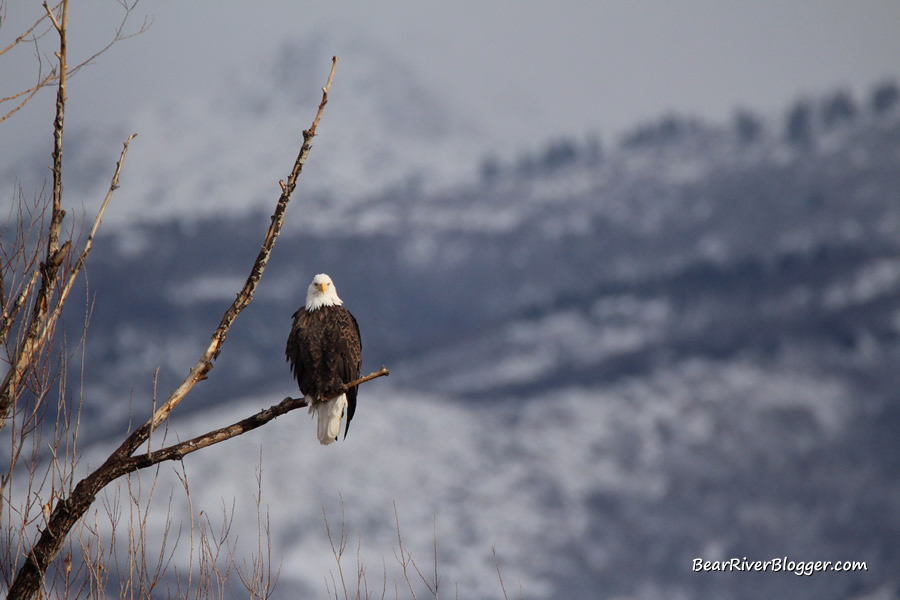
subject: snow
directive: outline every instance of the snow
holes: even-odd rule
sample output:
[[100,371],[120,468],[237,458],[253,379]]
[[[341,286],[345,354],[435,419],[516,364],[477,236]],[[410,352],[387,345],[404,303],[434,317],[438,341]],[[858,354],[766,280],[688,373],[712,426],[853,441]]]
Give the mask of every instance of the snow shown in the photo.
[[836,283],[825,291],[823,302],[829,308],[834,309],[854,304],[860,304],[871,300],[883,294],[900,289],[900,260],[882,259],[867,264],[856,273],[852,281]]
[[[591,498],[602,492],[646,502],[662,502],[676,481],[671,460],[685,453],[733,452],[721,437],[724,429],[741,428],[740,408],[754,405],[751,423],[771,409],[797,408],[810,412],[832,437],[844,428],[846,391],[836,380],[771,369],[745,361],[730,365],[693,361],[657,371],[645,380],[628,380],[605,389],[561,388],[549,394],[516,401],[514,421],[511,412],[461,402],[450,396],[430,394],[372,383],[363,388],[353,429],[347,439],[323,448],[315,439],[315,423],[301,410],[282,417],[265,427],[185,458],[183,465],[163,464],[155,496],[170,499],[170,508],[155,500],[148,527],[151,543],[160,544],[167,519],[186,532],[203,511],[216,524],[223,506],[233,519],[232,534],[243,541],[258,539],[255,472],[262,465],[262,510],[272,524],[273,556],[282,557],[279,597],[289,597],[292,589],[322,590],[323,574],[337,571],[325,531],[323,508],[335,537],[341,526],[341,510],[352,566],[357,543],[373,588],[381,585],[382,559],[387,562],[389,580],[399,569],[392,558],[398,544],[393,509],[396,502],[404,545],[421,567],[433,561],[432,521],[436,527],[439,567],[444,585],[458,583],[462,597],[496,597],[498,584],[490,548],[495,547],[503,566],[504,582],[527,590],[528,597],[548,597],[552,589],[548,575],[571,560],[560,550],[575,540],[600,557],[610,550],[590,537]],[[241,419],[275,401],[261,397],[233,401],[173,422],[168,431],[168,443]],[[92,446],[81,464],[96,466],[111,448],[105,444]],[[175,551],[178,564],[188,564],[186,542]],[[248,556],[256,545],[241,543],[238,556]],[[152,482],[152,473],[139,476],[145,491]],[[186,478],[191,494],[189,503],[178,477]],[[155,448],[163,444],[162,431],[152,440]],[[739,452],[759,453],[765,448],[752,446]]]

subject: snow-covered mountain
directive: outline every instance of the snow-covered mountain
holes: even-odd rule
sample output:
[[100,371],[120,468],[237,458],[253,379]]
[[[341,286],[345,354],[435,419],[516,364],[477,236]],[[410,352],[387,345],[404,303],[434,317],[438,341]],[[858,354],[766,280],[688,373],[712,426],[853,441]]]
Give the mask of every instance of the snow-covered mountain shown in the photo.
[[[491,549],[496,548],[507,591],[527,597],[697,598],[900,598],[896,567],[900,559],[897,363],[900,353],[900,121],[897,110],[862,114],[788,142],[768,121],[750,138],[723,127],[668,120],[602,152],[594,142],[549,141],[542,147],[486,165],[481,180],[438,186],[382,166],[378,134],[328,147],[307,169],[323,183],[343,169],[329,157],[372,157],[373,192],[336,197],[324,187],[300,188],[255,300],[237,321],[211,374],[180,406],[167,434],[182,439],[231,422],[296,392],[282,353],[291,318],[313,274],[327,271],[362,327],[365,372],[389,365],[392,376],[363,385],[353,432],[346,441],[321,449],[304,414],[288,414],[266,428],[185,459],[193,504],[176,491],[171,506],[177,521],[236,502],[234,530],[241,539],[257,540],[254,472],[262,455],[262,492],[273,526],[273,555],[283,563],[277,597],[320,596],[333,563],[322,519],[323,505],[333,525],[343,507],[351,547],[358,539],[372,588],[380,587],[382,557],[392,578],[396,500],[405,543],[420,565],[430,563],[436,534],[443,590],[458,584],[460,597],[502,597]],[[84,420],[103,423],[83,430],[84,467],[102,461],[128,423],[148,415],[156,366],[161,395],[175,386],[198,357],[253,261],[278,190],[261,189],[289,166],[290,145],[222,160],[223,182],[211,178],[221,142],[154,157],[128,184],[151,194],[96,243],[87,274],[94,305],[88,336]],[[181,101],[147,119],[228,123],[230,111],[288,111],[292,69],[303,70],[305,49],[289,45],[273,73],[282,95],[253,97],[267,71],[253,73],[213,110]],[[363,121],[391,123],[400,98],[415,98],[414,122],[397,149],[422,155],[430,143],[455,156],[456,125],[432,129],[437,104],[399,82],[384,103],[371,102]],[[693,558],[766,560],[784,556],[797,561],[863,560],[869,570],[850,573],[693,573]],[[302,130],[304,119],[234,119],[254,150],[280,138],[285,122]],[[185,198],[194,198],[190,218],[174,217]],[[167,465],[162,476],[178,490],[178,479]],[[158,533],[167,506],[152,516]]]
[[[376,42],[345,37],[314,35],[297,42],[286,37],[265,61],[252,70],[235,67],[227,71],[215,91],[187,92],[168,99],[149,98],[133,109],[99,122],[67,122],[65,151],[68,201],[93,213],[105,195],[123,141],[133,132],[138,134],[130,148],[118,191],[104,219],[108,227],[207,218],[211,215],[245,217],[253,212],[267,210],[279,179],[286,179],[303,139],[301,134],[315,115],[328,74],[333,48],[342,48],[339,66],[303,181],[303,193],[337,206],[353,206],[374,190],[418,180],[437,188],[473,175],[478,157],[471,154],[471,144],[483,142],[490,134],[490,128],[458,113],[425,87],[408,65]],[[46,175],[47,147],[30,144],[0,167],[0,181],[21,181],[25,189],[39,188]],[[0,197],[0,208],[13,196]]]
[[[392,188],[353,207],[298,196],[292,209],[299,215],[278,244],[254,305],[241,316],[208,382],[196,389],[171,427],[181,439],[252,413],[294,390],[281,354],[290,317],[313,273],[328,271],[363,327],[365,371],[387,363],[393,376],[363,386],[354,431],[346,442],[324,449],[315,445],[306,415],[290,414],[266,429],[186,459],[195,509],[212,510],[237,495],[236,531],[255,540],[256,520],[251,481],[261,452],[264,501],[275,525],[274,551],[283,561],[279,595],[321,594],[324,574],[335,569],[324,533],[322,506],[336,519],[343,499],[347,529],[378,587],[383,556],[390,576],[395,535],[392,501],[398,504],[404,540],[420,562],[431,561],[435,518],[443,583],[459,582],[461,597],[500,597],[491,548],[496,547],[508,588],[521,586],[526,597],[626,597],[660,598],[792,596],[805,598],[896,597],[898,444],[897,361],[900,355],[900,120],[862,117],[799,148],[770,137],[746,146],[726,130],[705,128],[665,141],[614,149],[601,157],[580,151],[562,165],[507,166],[491,179],[430,194],[412,186]],[[134,413],[148,412],[153,368],[161,364],[160,389],[171,389],[200,352],[249,265],[267,219],[258,213],[248,217],[137,225],[144,242],[121,254],[128,240],[108,237],[100,241],[88,276],[97,297],[88,343],[88,414],[102,410],[111,431],[121,431],[132,390]],[[692,573],[693,558],[763,560],[786,555],[793,560],[865,560],[869,571],[812,575]],[[99,460],[111,440],[95,436],[91,456]],[[176,516],[189,509],[176,495]]]

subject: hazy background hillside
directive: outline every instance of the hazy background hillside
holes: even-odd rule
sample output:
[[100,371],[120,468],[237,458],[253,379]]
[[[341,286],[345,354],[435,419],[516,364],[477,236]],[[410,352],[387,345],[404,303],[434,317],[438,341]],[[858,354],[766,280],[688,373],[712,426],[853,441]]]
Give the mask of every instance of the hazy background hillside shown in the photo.
[[[185,460],[195,512],[235,505],[235,532],[255,542],[254,471],[262,455],[263,497],[274,526],[274,555],[284,563],[276,597],[321,596],[333,563],[322,523],[322,506],[335,519],[343,502],[350,539],[360,541],[371,584],[380,585],[383,557],[391,578],[395,534],[392,501],[398,504],[405,542],[422,564],[430,562],[436,528],[444,590],[459,584],[460,597],[501,597],[491,550],[495,546],[510,594],[538,598],[899,598],[900,403],[900,101],[895,72],[885,68],[884,5],[849,16],[830,3],[814,23],[775,7],[703,12],[695,48],[687,47],[686,12],[607,12],[599,30],[643,22],[618,46],[576,23],[597,15],[589,8],[549,17],[533,7],[512,12],[520,27],[489,7],[482,16],[499,31],[467,30],[474,40],[509,40],[503,57],[520,70],[477,69],[470,50],[443,57],[451,15],[427,45],[422,31],[393,22],[427,23],[408,6],[388,5],[384,31],[357,35],[360,17],[312,12],[318,31],[264,36],[254,20],[244,34],[265,48],[221,49],[223,62],[190,80],[177,70],[161,96],[136,80],[148,100],[133,101],[131,110],[101,118],[76,104],[66,140],[67,197],[91,212],[125,132],[138,131],[115,206],[90,259],[87,291],[93,307],[86,348],[84,423],[85,468],[102,460],[130,423],[148,415],[156,367],[162,394],[181,381],[244,279],[253,257],[333,52],[342,60],[316,146],[254,304],[240,316],[211,375],[181,407],[167,434],[182,439],[248,415],[296,391],[282,354],[290,320],[313,274],[327,271],[362,326],[365,372],[388,364],[393,375],[362,387],[354,430],[345,442],[321,449],[305,414],[289,414],[266,428]],[[794,560],[865,560],[869,571],[852,573],[692,573],[693,558],[764,560],[784,556]],[[0,173],[7,204],[16,181],[31,190],[45,177],[49,125],[13,151],[4,143]],[[604,95],[626,76],[606,63],[605,46],[626,47],[637,43],[632,73],[656,56],[655,100],[648,105],[629,79],[621,102]],[[125,59],[154,62],[144,39],[206,21],[201,14],[184,15],[184,25],[163,8],[152,31],[122,47]],[[546,16],[553,64],[544,64],[525,51],[514,57]],[[830,56],[831,71],[804,70],[807,50],[789,54],[791,31]],[[675,53],[722,76],[667,70],[665,39],[679,43]],[[793,67],[774,61],[764,86],[748,53],[795,58]],[[743,78],[761,83],[754,91],[725,92],[721,81]],[[84,308],[72,304],[66,323],[71,339],[79,333]],[[571,69],[573,90],[553,86],[548,74]],[[188,519],[190,507],[178,492],[172,504],[176,520]],[[820,30],[841,32],[847,46],[835,51]],[[399,40],[420,40],[423,53],[397,51]],[[736,72],[710,52],[720,47],[742,67]],[[596,70],[569,56],[588,49]],[[734,27],[746,44],[720,41]],[[116,57],[107,75],[121,74]]]

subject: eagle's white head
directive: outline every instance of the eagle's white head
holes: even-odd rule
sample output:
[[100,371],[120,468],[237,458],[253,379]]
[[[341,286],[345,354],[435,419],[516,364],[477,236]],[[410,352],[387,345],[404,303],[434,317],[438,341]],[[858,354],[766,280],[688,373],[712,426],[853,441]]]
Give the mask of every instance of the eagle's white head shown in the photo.
[[308,288],[305,308],[309,311],[313,311],[323,306],[337,306],[342,305],[342,301],[338,296],[332,280],[327,274],[320,273],[315,276]]

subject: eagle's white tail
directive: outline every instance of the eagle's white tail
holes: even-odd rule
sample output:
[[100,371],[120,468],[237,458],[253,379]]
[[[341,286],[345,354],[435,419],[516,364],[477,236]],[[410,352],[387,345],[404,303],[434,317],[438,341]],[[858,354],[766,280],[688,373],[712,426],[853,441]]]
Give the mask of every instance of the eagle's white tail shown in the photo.
[[340,431],[341,420],[347,405],[347,401],[345,393],[322,402],[314,403],[310,402],[309,413],[317,412],[317,438],[322,445],[327,445],[335,441]]

